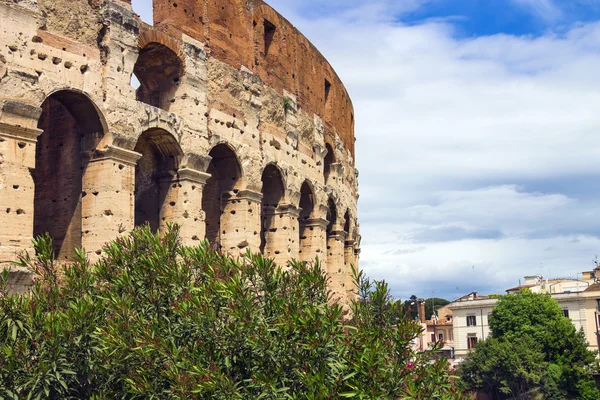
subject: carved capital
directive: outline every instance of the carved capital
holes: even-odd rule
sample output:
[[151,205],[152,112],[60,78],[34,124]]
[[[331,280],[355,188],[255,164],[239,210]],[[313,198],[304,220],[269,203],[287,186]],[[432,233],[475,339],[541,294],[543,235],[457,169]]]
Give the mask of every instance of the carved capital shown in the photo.
[[324,230],[326,229],[329,223],[330,222],[323,218],[311,218],[304,221],[300,221],[303,226],[317,228]]
[[210,174],[193,169],[189,168],[180,168],[178,171],[178,181],[187,181],[197,183],[201,185],[205,185],[207,181],[211,176]]
[[135,166],[137,162],[142,156],[140,153],[122,148],[114,145],[109,145],[101,149],[95,151],[92,157],[92,161],[108,160],[112,160],[131,166]]

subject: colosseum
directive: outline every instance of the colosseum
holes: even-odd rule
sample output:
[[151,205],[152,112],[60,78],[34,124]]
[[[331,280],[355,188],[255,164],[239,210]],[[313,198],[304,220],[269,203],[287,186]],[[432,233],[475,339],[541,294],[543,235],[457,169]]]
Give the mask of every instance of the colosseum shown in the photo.
[[[358,262],[360,235],[357,221],[358,175],[354,165],[354,115],[350,97],[336,73],[319,51],[288,21],[261,0],[153,0],[154,26],[142,22],[132,9],[131,0],[0,0],[0,264],[10,265],[22,251],[31,250],[32,238],[49,231],[59,260],[70,260],[76,248],[85,248],[90,260],[100,256],[105,243],[144,223],[159,233],[169,221],[181,225],[182,241],[190,246],[205,238],[223,250],[235,255],[258,250],[282,265],[289,259],[314,260],[317,255],[331,278],[331,290],[341,298],[350,295],[350,265]],[[11,281],[16,291],[25,289],[32,276],[12,266]]]

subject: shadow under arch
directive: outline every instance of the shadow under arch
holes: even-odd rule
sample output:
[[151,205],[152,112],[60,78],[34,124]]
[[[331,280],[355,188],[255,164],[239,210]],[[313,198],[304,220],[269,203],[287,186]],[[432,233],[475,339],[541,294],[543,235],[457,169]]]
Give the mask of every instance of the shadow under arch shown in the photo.
[[261,218],[261,241],[260,250],[266,257],[273,257],[279,253],[277,238],[277,224],[276,222],[278,207],[282,204],[285,197],[285,183],[280,169],[274,164],[270,163],[264,169],[262,175],[262,193]]
[[314,217],[315,203],[315,196],[313,186],[308,180],[305,180],[301,186],[299,206],[300,210],[299,217],[299,257],[300,261],[313,261],[310,249],[316,239],[316,232],[313,225],[311,227],[310,220]]
[[170,47],[158,42],[148,42],[141,49],[133,71],[140,84],[136,91],[136,96],[137,100],[155,107],[168,111],[174,99],[182,77],[184,74],[184,65],[180,57]]
[[241,165],[235,151],[226,143],[221,143],[213,147],[209,153],[211,159],[207,171],[210,176],[205,185],[202,198],[202,209],[205,213],[206,231],[206,238],[213,245],[222,245],[229,228],[235,226],[234,220],[236,212],[232,202],[242,183],[243,173]]
[[167,221],[163,215],[166,197],[172,181],[179,167],[183,156],[183,152],[178,142],[172,134],[161,128],[150,128],[142,133],[138,139],[134,151],[141,154],[135,170],[135,188],[134,192],[135,202],[135,212],[134,223],[136,227],[147,223],[153,232],[159,232]]
[[61,89],[50,93],[41,105],[42,113],[38,122],[38,128],[42,130],[36,145],[36,163],[32,175],[34,183],[34,219],[33,236],[36,237],[48,232],[53,239],[54,250],[58,260],[71,260],[75,249],[83,247],[83,215],[90,215],[82,199],[87,195],[83,190],[89,180],[99,178],[87,176],[87,167],[92,154],[97,148],[106,131],[106,123],[99,109],[85,93],[79,91]]
[[333,147],[328,143],[326,143],[326,154],[324,160],[324,180],[325,184],[327,184],[331,173],[332,166],[335,162],[336,164],[335,155],[333,149]]

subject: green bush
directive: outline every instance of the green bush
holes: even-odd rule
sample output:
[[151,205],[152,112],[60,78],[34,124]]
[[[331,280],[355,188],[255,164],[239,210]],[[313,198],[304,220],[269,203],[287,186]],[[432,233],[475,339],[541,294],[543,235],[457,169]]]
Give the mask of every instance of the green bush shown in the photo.
[[419,333],[419,327],[404,317],[401,303],[391,300],[386,283],[369,281],[361,274],[356,274],[358,298],[351,306],[350,320],[341,305],[330,304],[326,278],[317,263],[290,262],[284,270],[259,255],[250,254],[240,261],[218,254],[205,243],[193,248],[180,246],[177,227],[173,227],[160,238],[144,227],[107,245],[102,259],[92,266],[79,251],[75,262],[60,268],[53,256],[51,240],[47,237],[35,241],[37,257],[23,256],[20,264],[32,269],[38,278],[29,295],[8,295],[6,289],[7,273],[3,275],[0,297],[0,398],[123,399],[332,399],[344,397],[362,399],[462,399],[453,385],[444,360],[432,361],[428,354],[415,354],[410,343]]

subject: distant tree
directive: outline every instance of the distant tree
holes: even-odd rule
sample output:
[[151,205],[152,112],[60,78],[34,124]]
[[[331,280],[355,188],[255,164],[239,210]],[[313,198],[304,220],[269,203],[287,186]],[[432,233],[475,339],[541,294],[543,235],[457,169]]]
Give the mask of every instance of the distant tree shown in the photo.
[[428,321],[432,316],[435,308],[435,312],[436,311],[450,303],[448,300],[441,298],[430,298],[425,300],[425,317]]
[[404,308],[406,316],[409,320],[416,320],[418,317],[418,311],[417,296],[413,295],[411,295],[411,296],[408,300],[404,301]]
[[503,397],[521,399],[525,399],[540,391],[540,384],[548,365],[544,360],[544,356],[538,343],[530,336],[524,336],[512,341],[496,339],[492,337],[482,342],[477,346],[477,350],[469,354],[467,361],[461,367],[461,376],[464,384],[471,389],[478,390],[493,394],[499,394]]
[[[474,351],[470,353],[460,370],[462,381],[468,389],[490,391],[499,398],[527,398],[518,396],[537,391],[541,392],[549,399],[600,399],[600,392],[596,389],[589,373],[589,367],[594,363],[595,353],[587,350],[587,345],[583,331],[577,331],[569,319],[564,317],[558,303],[549,295],[535,294],[528,290],[524,290],[519,293],[504,296],[499,300],[490,317],[490,326],[492,337],[480,342]],[[495,357],[503,353],[508,361],[499,363],[497,368],[489,368],[481,361],[487,357]],[[539,371],[530,361],[537,360],[544,365],[545,373],[540,378]],[[516,386],[511,385],[509,377],[520,383]],[[522,361],[511,361],[513,356]]]

